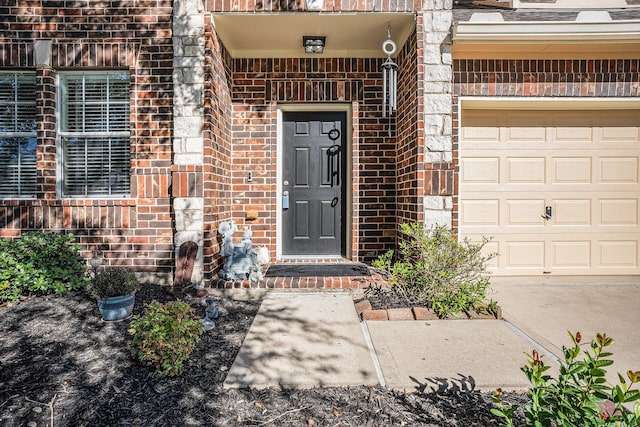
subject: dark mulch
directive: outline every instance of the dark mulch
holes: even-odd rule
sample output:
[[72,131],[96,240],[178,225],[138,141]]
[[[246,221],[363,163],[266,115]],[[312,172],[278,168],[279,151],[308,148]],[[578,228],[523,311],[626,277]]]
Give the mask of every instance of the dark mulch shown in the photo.
[[411,307],[414,305],[400,292],[399,292],[397,287],[374,286],[370,286],[364,289],[364,296],[371,304],[374,310],[380,309],[401,308]]
[[[222,384],[258,308],[259,301],[220,300],[222,315],[213,331],[205,333],[179,377],[163,379],[156,377],[151,370],[133,361],[130,351],[129,321],[106,323],[101,321],[95,301],[80,293],[72,293],[62,298],[37,297],[0,309],[0,426],[176,426],[181,425],[242,426],[273,425],[278,426],[496,426],[500,423],[490,412],[490,395],[468,390],[445,382],[437,393],[399,393],[379,387],[319,388],[308,390],[277,390],[223,389]],[[174,298],[158,286],[144,285],[137,295],[135,312],[139,313],[151,300],[168,301]],[[506,399],[522,403],[527,399],[523,395],[509,394]],[[199,315],[203,315],[204,308],[195,299],[191,303]]]

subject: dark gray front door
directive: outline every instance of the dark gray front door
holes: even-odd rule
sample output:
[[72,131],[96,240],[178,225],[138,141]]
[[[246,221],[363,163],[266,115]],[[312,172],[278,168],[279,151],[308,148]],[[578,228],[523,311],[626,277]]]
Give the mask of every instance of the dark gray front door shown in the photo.
[[285,112],[284,117],[284,153],[282,190],[283,234],[283,255],[344,255],[344,226],[343,221],[345,217],[344,189],[346,165],[345,146],[346,114],[342,112]]

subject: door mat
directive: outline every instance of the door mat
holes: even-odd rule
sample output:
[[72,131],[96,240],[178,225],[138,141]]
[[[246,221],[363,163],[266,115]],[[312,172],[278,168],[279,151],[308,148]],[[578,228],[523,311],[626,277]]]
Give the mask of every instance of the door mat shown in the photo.
[[369,276],[371,275],[367,267],[361,264],[278,264],[269,266],[264,277],[324,277],[359,276]]

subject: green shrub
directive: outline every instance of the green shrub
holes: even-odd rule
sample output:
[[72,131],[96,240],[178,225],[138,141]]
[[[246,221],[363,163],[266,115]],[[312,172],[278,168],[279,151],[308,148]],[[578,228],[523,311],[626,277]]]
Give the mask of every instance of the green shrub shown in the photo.
[[37,232],[28,232],[18,239],[10,240],[0,240],[0,301],[13,301],[29,294],[48,294],[52,293],[59,296],[70,290],[85,287],[87,280],[84,276],[85,264],[79,254],[79,247],[74,242],[73,234],[60,235]]
[[87,290],[92,297],[103,298],[128,295],[135,291],[138,284],[138,281],[134,273],[126,267],[108,267],[104,269],[97,271],[96,276],[87,284]]
[[[640,391],[631,387],[640,382],[640,371],[628,371],[625,378],[618,373],[619,384],[612,386],[607,384],[605,368],[613,364],[612,353],[604,350],[613,343],[613,339],[599,332],[585,351],[582,347],[580,332],[574,335],[569,331],[573,343],[572,347],[563,346],[564,361],[560,365],[559,377],[555,379],[544,373],[550,368],[544,364],[540,355],[534,350],[528,360],[528,364],[521,368],[533,386],[528,392],[532,402],[524,407],[527,425],[536,427],[571,426],[604,426],[635,427],[640,425],[640,403],[636,403],[633,413],[623,405],[640,400]],[[500,389],[493,396],[495,407],[490,411],[505,420],[504,426],[514,426],[512,416],[518,407],[514,405],[504,405],[500,398]],[[608,401],[614,406],[609,411],[605,410],[602,404]]]
[[150,303],[143,316],[133,316],[129,331],[133,336],[132,346],[135,357],[145,364],[153,367],[160,376],[174,376],[180,372],[184,361],[186,361],[193,350],[203,332],[203,327],[201,321],[193,317],[191,307],[183,301],[177,301],[164,304],[157,302]]
[[401,291],[412,304],[423,305],[433,309],[441,319],[463,311],[478,308],[485,298],[490,281],[486,271],[486,263],[497,255],[493,253],[485,255],[480,252],[490,239],[484,237],[481,242],[473,243],[465,239],[459,242],[449,229],[443,226],[436,226],[429,230],[425,230],[421,223],[402,224],[401,229],[407,238],[399,244],[398,260],[394,262],[394,251],[388,251],[373,262],[373,266],[388,272],[390,283]]

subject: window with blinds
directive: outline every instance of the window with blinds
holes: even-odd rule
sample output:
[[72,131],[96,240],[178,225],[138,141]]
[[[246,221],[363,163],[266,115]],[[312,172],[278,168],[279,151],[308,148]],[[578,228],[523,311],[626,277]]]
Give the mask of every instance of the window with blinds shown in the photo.
[[35,73],[25,72],[0,72],[0,198],[34,198],[36,191],[36,79]]
[[130,106],[130,80],[128,72],[70,72],[60,74],[60,110],[59,133],[61,149],[61,192],[64,197],[125,197],[130,195],[130,126],[129,122]]

